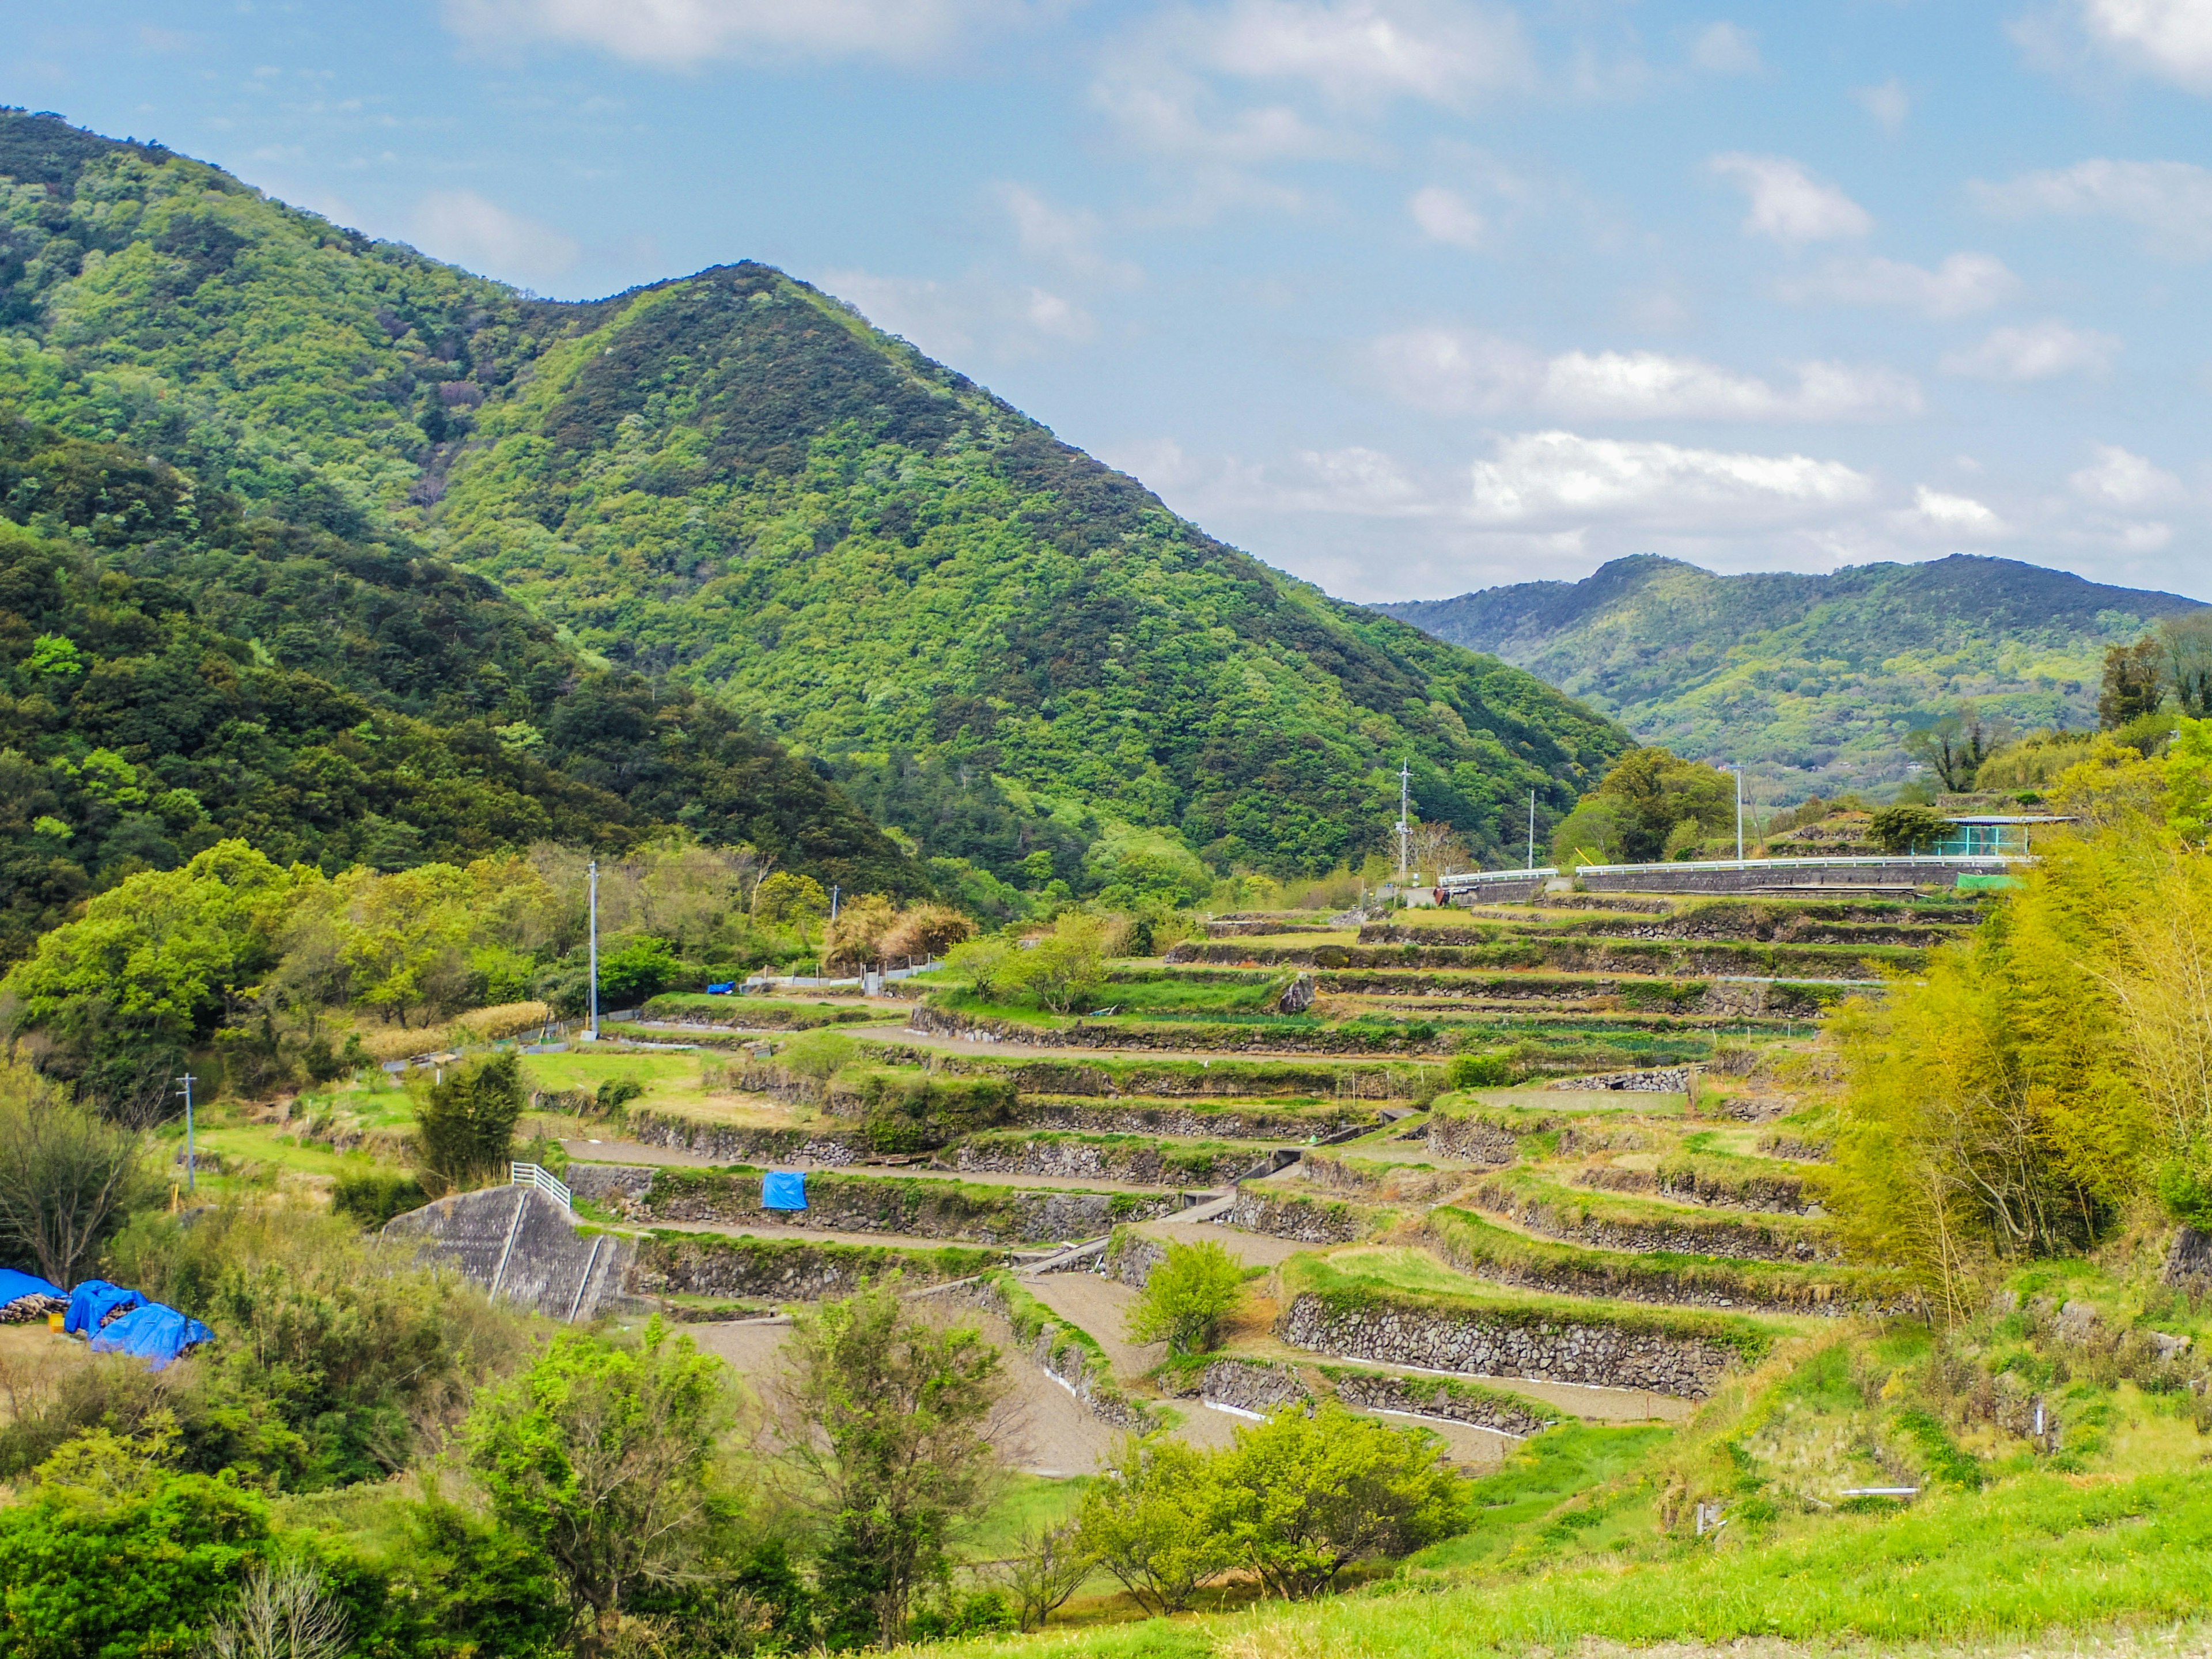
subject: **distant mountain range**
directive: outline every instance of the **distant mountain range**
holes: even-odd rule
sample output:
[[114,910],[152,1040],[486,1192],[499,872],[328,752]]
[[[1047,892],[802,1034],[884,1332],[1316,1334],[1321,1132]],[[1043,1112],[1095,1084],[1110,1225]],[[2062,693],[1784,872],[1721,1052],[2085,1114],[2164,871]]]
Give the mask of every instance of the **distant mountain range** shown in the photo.
[[1543,581],[1492,587],[1451,599],[1376,606],[1442,639],[1501,657],[1619,720],[1639,738],[1692,757],[1743,763],[1765,799],[1779,804],[1814,793],[1887,784],[1905,776],[1900,736],[1971,697],[2024,725],[2091,725],[2106,647],[2139,638],[2155,618],[2201,607],[2183,595],[2110,586],[2014,560],[1960,555],[1919,564],[1872,563],[1821,575],[1771,574],[1720,575],[1674,559],[1644,554],[1614,560],[1580,582]]
[[[1620,728],[1529,675],[1297,582],[1178,518],[1149,492],[829,296],[768,266],[742,262],[589,303],[547,302],[275,202],[208,164],[0,109],[0,544],[26,574],[0,593],[0,750],[25,758],[0,802],[0,910],[33,926],[137,864],[166,865],[214,834],[245,834],[281,856],[398,864],[617,828],[626,840],[678,823],[711,839],[745,838],[826,878],[890,890],[926,881],[860,808],[924,857],[961,858],[1026,889],[1204,884],[1198,865],[1310,872],[1385,845],[1407,759],[1419,811],[1491,851],[1517,836],[1528,791],[1559,815],[1630,741]],[[423,757],[399,766],[373,726],[388,711]],[[179,674],[191,681],[190,719],[149,701]],[[452,780],[433,812],[416,775]]]

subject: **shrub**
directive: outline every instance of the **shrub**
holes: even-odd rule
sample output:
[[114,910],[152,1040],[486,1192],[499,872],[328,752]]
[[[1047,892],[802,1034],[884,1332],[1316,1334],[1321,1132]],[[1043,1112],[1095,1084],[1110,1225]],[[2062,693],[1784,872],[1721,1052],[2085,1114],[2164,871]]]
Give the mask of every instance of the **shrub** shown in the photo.
[[793,1040],[783,1048],[778,1057],[787,1070],[819,1084],[825,1084],[841,1070],[859,1056],[860,1048],[853,1038],[830,1031],[817,1031]]
[[1082,1543],[1147,1612],[1162,1616],[1188,1608],[1202,1583],[1234,1565],[1236,1547],[1223,1515],[1218,1457],[1172,1439],[1130,1437],[1123,1443],[1114,1469],[1086,1487],[1079,1513]]
[[1164,1259],[1152,1268],[1140,1297],[1130,1311],[1127,1333],[1133,1342],[1146,1342],[1165,1339],[1172,1353],[1180,1356],[1205,1351],[1213,1345],[1220,1322],[1242,1297],[1243,1268],[1219,1243],[1208,1241],[1194,1244],[1170,1243]]
[[1450,1061],[1448,1074],[1449,1086],[1454,1090],[1498,1087],[1508,1085],[1512,1079],[1511,1064],[1504,1055],[1460,1055]]
[[504,1178],[512,1154],[514,1128],[526,1104],[518,1054],[509,1050],[457,1068],[430,1089],[417,1111],[416,1147],[424,1190],[435,1193],[465,1189]]
[[1869,825],[1873,837],[1886,854],[1902,855],[1933,845],[1952,831],[1950,821],[1926,806],[1905,804],[1885,807],[1873,813]]
[[137,1134],[67,1099],[22,1066],[0,1069],[0,1260],[22,1261],[57,1285],[70,1286],[86,1276],[104,1243],[121,1227],[133,1207],[150,1197]]
[[354,1219],[368,1231],[380,1229],[394,1216],[422,1206],[429,1200],[420,1182],[412,1176],[396,1170],[380,1170],[338,1176],[331,1196],[331,1213]]

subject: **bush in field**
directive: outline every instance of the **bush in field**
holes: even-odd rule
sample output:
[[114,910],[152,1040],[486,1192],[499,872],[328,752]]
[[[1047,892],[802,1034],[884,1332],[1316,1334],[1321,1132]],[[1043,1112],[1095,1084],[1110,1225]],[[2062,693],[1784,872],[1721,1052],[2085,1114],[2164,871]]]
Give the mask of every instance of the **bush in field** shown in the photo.
[[417,1208],[429,1201],[427,1194],[416,1178],[398,1170],[375,1170],[356,1174],[342,1174],[336,1178],[331,1194],[331,1213],[355,1220],[366,1231],[377,1231],[396,1215]]
[[1164,1437],[1130,1438],[1124,1441],[1114,1468],[1086,1486],[1079,1514],[1082,1543],[1147,1612],[1160,1616],[1185,1610],[1203,1583],[1236,1564],[1236,1543],[1224,1522],[1218,1456]]
[[1164,1258],[1152,1267],[1139,1300],[1131,1309],[1127,1323],[1128,1340],[1139,1343],[1165,1340],[1172,1354],[1183,1355],[1203,1352],[1213,1346],[1220,1322],[1241,1298],[1243,1278],[1242,1267],[1219,1243],[1209,1240],[1194,1244],[1168,1244]]
[[1512,1082],[1512,1068],[1510,1061],[1504,1055],[1459,1055],[1450,1061],[1447,1075],[1449,1087],[1454,1090],[1501,1087]]
[[896,915],[891,902],[880,895],[869,895],[851,899],[841,906],[838,915],[826,925],[823,938],[824,961],[833,970],[839,968],[856,969],[881,961],[884,955],[882,941],[896,924]]
[[853,1038],[830,1031],[816,1031],[793,1040],[780,1051],[777,1057],[785,1069],[818,1084],[826,1085],[836,1074],[859,1057],[860,1047]]
[[1886,854],[1902,855],[1929,848],[1952,831],[1950,821],[1929,807],[1905,804],[1881,808],[1871,816],[1870,829],[1874,839]]
[[467,1189],[505,1178],[512,1153],[514,1129],[526,1103],[518,1054],[511,1050],[461,1066],[431,1087],[417,1110],[416,1152],[424,1190],[437,1193]]
[[1242,1558],[1273,1592],[1291,1600],[1326,1592],[1344,1568],[1359,1560],[1401,1557],[1453,1534],[1463,1522],[1456,1479],[1444,1465],[1442,1442],[1418,1430],[1392,1428],[1324,1400],[1310,1416],[1298,1406],[1281,1407],[1261,1427],[1239,1431],[1218,1483]]
[[130,1439],[98,1428],[60,1447],[39,1468],[37,1485],[27,1500],[0,1508],[0,1655],[30,1659],[34,1656],[135,1656],[191,1652],[244,1574],[267,1555],[271,1538],[264,1500],[232,1480],[178,1470],[174,1429],[158,1429]]

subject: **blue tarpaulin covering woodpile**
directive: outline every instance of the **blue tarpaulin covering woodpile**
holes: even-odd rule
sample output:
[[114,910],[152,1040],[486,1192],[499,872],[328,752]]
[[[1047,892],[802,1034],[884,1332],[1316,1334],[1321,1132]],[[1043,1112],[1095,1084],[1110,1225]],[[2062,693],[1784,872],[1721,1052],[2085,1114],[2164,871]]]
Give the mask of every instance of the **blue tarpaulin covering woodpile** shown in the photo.
[[802,1172],[770,1172],[764,1176],[762,1205],[764,1209],[803,1211],[808,1207],[805,1192],[805,1175]]
[[0,1267],[0,1323],[21,1323],[44,1319],[49,1313],[64,1310],[68,1299],[67,1294],[47,1280],[28,1273]]
[[77,1285],[70,1294],[64,1321],[64,1330],[72,1334],[91,1335],[100,1329],[106,1322],[148,1303],[141,1292],[98,1279],[88,1279]]
[[213,1340],[213,1333],[203,1323],[163,1304],[146,1303],[117,1318],[93,1336],[90,1345],[94,1351],[123,1352],[146,1359],[153,1370],[161,1370],[190,1348]]

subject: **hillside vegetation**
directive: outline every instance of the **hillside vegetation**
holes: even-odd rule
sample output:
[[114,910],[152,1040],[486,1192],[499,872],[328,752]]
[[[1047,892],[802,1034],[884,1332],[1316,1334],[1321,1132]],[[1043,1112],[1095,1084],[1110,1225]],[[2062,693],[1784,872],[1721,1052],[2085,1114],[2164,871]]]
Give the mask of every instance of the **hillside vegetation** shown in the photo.
[[[1205,536],[1142,489],[815,289],[749,263],[583,306],[538,301],[267,200],[213,167],[19,113],[1,114],[1,392],[35,422],[155,455],[246,507],[343,536],[406,536],[492,578],[611,663],[695,684],[848,778],[927,854],[971,857],[1000,878],[1083,879],[1096,843],[1107,866],[1199,854],[1282,873],[1322,870],[1377,843],[1396,813],[1392,772],[1410,759],[1421,812],[1492,848],[1532,788],[1559,811],[1626,741],[1618,729],[1522,672],[1328,598]],[[1171,833],[1168,845],[1114,839],[1114,823]],[[262,644],[281,666],[296,665],[282,633]]]
[[1905,775],[1904,734],[1934,723],[1964,699],[2025,727],[2094,725],[2105,651],[2135,640],[2152,620],[2199,609],[2195,599],[2105,586],[2014,561],[1959,555],[1919,565],[1859,565],[1826,574],[1716,574],[1678,561],[1645,554],[1612,562],[1580,583],[1531,582],[1377,608],[1455,643],[1500,655],[1619,720],[1640,738],[1693,758],[1743,762],[1769,805],[1894,781]]

